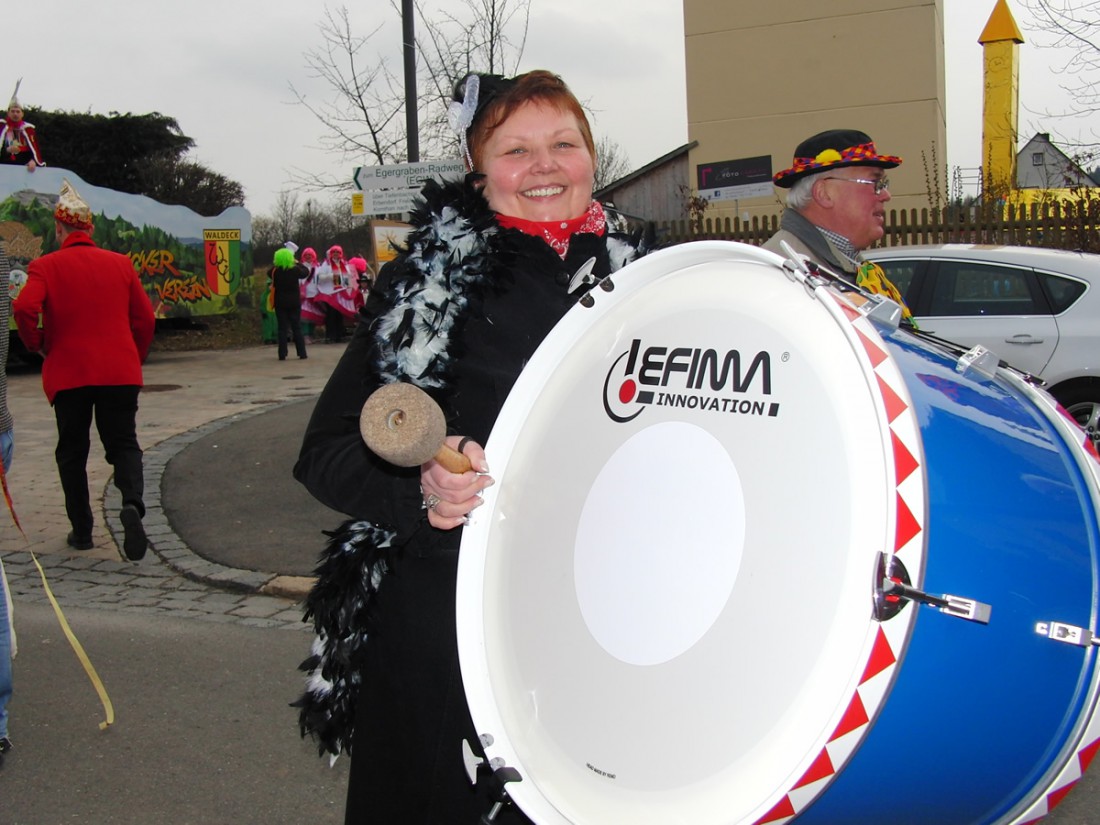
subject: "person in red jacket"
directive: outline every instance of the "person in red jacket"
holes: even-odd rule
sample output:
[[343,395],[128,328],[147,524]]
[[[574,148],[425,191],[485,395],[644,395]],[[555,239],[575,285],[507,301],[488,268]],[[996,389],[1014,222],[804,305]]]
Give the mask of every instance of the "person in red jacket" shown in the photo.
[[5,115],[0,117],[0,163],[25,165],[28,171],[33,172],[36,167],[45,165],[41,157],[35,127],[23,119],[24,111],[17,97],[19,85],[18,81]]
[[66,542],[77,550],[91,549],[94,521],[89,499],[86,465],[90,447],[90,425],[94,416],[107,461],[114,467],[114,483],[122,495],[121,521],[124,532],[123,550],[127,559],[141,560],[148,546],[142,520],[145,513],[142,453],[136,435],[136,416],[144,362],[153,339],[155,321],[151,303],[128,256],[97,248],[92,239],[93,213],[69,182],[64,180],[54,217],[60,249],[30,262],[27,281],[12,307],[19,334],[29,351],[43,353],[42,379],[45,393],[54,410],[58,431],[55,454],[71,529]]

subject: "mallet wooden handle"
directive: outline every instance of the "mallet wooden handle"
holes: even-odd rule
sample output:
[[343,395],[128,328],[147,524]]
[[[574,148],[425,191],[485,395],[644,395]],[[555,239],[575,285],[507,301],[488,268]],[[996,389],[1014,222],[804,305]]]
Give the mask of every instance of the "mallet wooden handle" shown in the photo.
[[454,449],[445,443],[443,443],[433,457],[437,462],[451,473],[460,474],[465,473],[473,468],[469,459],[465,454]]

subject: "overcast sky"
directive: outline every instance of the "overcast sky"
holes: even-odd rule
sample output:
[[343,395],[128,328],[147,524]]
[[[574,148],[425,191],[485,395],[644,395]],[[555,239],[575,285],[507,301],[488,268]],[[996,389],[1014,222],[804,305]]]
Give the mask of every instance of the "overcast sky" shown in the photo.
[[[278,0],[250,3],[198,0],[166,7],[143,0],[99,0],[74,17],[71,0],[39,0],[17,36],[5,37],[0,93],[8,96],[17,78],[23,76],[20,98],[25,105],[54,110],[144,113],[155,110],[175,118],[197,145],[191,156],[212,169],[242,183],[253,214],[268,214],[279,191],[290,188],[288,169],[294,167],[352,178],[353,162],[338,160],[316,148],[321,128],[305,108],[293,102],[289,83],[316,97],[327,90],[308,77],[302,52],[321,43],[316,27],[323,14],[323,2]],[[687,140],[681,0],[531,0],[531,27],[521,69],[546,68],[559,72],[593,111],[594,131],[620,144],[636,168],[676,148]],[[981,48],[976,42],[995,0],[944,0],[947,59],[948,164],[973,168],[980,164]],[[1063,56],[1037,46],[1026,10],[1009,0],[1027,42],[1021,49],[1021,135],[1026,139],[1037,131],[1049,131],[1057,139],[1074,140],[1095,130],[1090,120],[1055,121],[1041,117],[1044,110],[1061,110],[1065,99],[1050,68]],[[363,34],[393,15],[389,0],[347,2],[355,29]],[[401,75],[400,51],[395,49],[394,71]],[[42,135],[43,151],[49,159],[49,135]]]

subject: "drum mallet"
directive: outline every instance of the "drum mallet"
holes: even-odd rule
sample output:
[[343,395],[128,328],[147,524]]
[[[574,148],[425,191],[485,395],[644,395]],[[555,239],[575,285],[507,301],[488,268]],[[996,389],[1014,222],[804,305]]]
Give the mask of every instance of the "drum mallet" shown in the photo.
[[403,467],[416,467],[434,459],[450,472],[460,474],[471,469],[470,460],[464,455],[445,444],[446,424],[443,412],[435,401],[421,389],[409,383],[398,382],[383,386],[369,396],[360,413],[360,433],[367,446],[378,456],[395,465]]

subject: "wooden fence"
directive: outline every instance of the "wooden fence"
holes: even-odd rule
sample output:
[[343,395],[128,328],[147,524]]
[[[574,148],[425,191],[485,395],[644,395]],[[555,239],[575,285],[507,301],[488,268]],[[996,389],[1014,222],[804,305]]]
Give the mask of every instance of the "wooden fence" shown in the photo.
[[[955,207],[943,209],[888,210],[882,246],[941,243],[991,244],[1034,246],[1100,252],[1100,199],[1087,199],[1076,203],[1049,203],[1017,205]],[[655,224],[662,242],[676,244],[697,240],[721,239],[761,245],[777,231],[780,217],[776,215],[755,216],[745,222],[739,218],[705,219],[700,222],[680,221]]]

